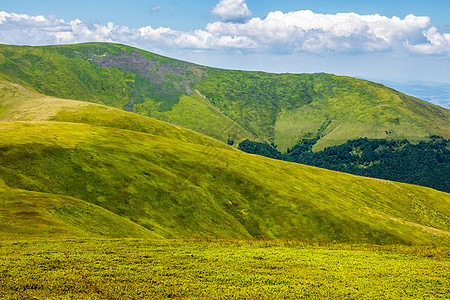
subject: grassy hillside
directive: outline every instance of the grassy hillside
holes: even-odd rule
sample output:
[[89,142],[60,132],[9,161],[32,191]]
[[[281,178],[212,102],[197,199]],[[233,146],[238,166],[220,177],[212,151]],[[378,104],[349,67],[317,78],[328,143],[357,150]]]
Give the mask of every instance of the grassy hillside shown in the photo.
[[425,140],[433,133],[446,137],[450,137],[450,111],[421,100],[410,97],[378,84],[358,79],[327,74],[277,74],[222,70],[215,70],[212,74],[198,85],[198,89],[235,120],[263,140],[275,143],[282,152],[296,143],[299,139],[320,137],[314,149],[318,150],[329,146],[342,144],[348,140],[363,137],[373,138],[406,139],[413,141]]
[[102,104],[156,118],[204,133],[224,141],[231,138],[238,141],[247,138],[256,138],[235,122],[227,117],[210,103],[194,92],[194,86],[208,74],[208,68],[163,57],[134,48],[115,44],[82,44],[59,46],[36,47],[0,45],[0,77],[7,81],[14,82],[30,87],[42,94],[62,98],[79,100]]
[[3,239],[11,240],[20,239],[40,239],[98,237],[111,238],[131,237],[140,238],[160,238],[162,237],[128,220],[98,206],[70,197],[52,194],[40,193],[8,188],[0,185],[0,234]]
[[[0,177],[5,187],[75,198],[97,205],[119,216],[124,217],[158,235],[165,237],[185,237],[198,234],[219,237],[247,237],[311,239],[382,243],[448,243],[450,227],[450,199],[449,194],[417,186],[370,179],[249,155],[222,144],[208,146],[157,135],[103,126],[58,122],[2,122],[0,126]],[[1,201],[11,201],[4,197]]]
[[212,145],[216,147],[227,147],[223,143],[204,135],[173,125],[150,118],[110,107],[86,102],[56,98],[43,95],[32,91],[19,85],[4,81],[0,81],[0,121],[51,121],[81,123],[118,128],[123,129],[153,134],[166,137],[173,138],[177,140],[205,145]]
[[[3,222],[12,225],[1,230],[12,237],[25,233],[38,237],[92,236],[141,237],[187,237],[191,236],[281,238],[380,243],[449,243],[450,219],[450,199],[448,194],[416,186],[353,176],[246,154],[204,135],[127,111],[122,109],[148,109],[155,104],[152,114],[164,120],[178,122],[224,140],[269,136],[266,126],[273,121],[273,111],[263,109],[271,103],[263,96],[273,91],[264,82],[280,78],[271,100],[292,111],[298,111],[317,100],[331,75],[281,75],[213,70],[165,58],[120,45],[91,44],[84,45],[45,47],[24,47],[2,46],[0,66],[3,80],[0,85],[0,178]],[[233,80],[243,83],[251,81],[250,88],[260,87],[260,98],[229,95]],[[135,101],[131,92],[135,90],[156,92],[162,98]],[[239,120],[238,107],[254,111],[259,125],[249,119],[245,122]],[[431,116],[447,112],[424,104],[423,112],[410,115]],[[227,77],[218,89],[220,97],[215,99],[208,95],[221,76]],[[160,88],[159,92],[151,85],[146,91],[143,77],[150,74]],[[37,91],[71,98],[83,93],[78,101],[45,96]],[[123,70],[128,62],[136,60],[143,69]],[[331,120],[320,125],[323,136],[333,125]],[[89,223],[91,209],[99,216],[97,221]],[[306,90],[298,99],[291,94],[302,89]],[[312,78],[316,78],[315,91],[309,90]],[[37,218],[21,219],[21,212]],[[411,101],[401,106],[409,113]],[[35,229],[37,223],[45,227],[42,232]],[[434,127],[439,129],[442,123],[438,118]],[[142,58],[151,61],[146,68]],[[340,80],[354,81],[336,76],[336,82]],[[237,99],[243,99],[241,103],[230,105]],[[54,207],[67,207],[63,212]],[[33,206],[31,201],[39,201],[39,205]]]
[[363,137],[373,138],[406,139],[413,141],[426,140],[431,134],[450,138],[450,114],[448,110],[402,94],[381,85],[358,79],[324,74],[277,74],[224,70],[209,68],[152,54],[139,49],[115,44],[90,44],[38,47],[0,45],[0,78],[28,86],[41,93],[56,97],[80,100],[103,104],[149,116],[201,132],[224,141],[231,139],[238,143],[246,138],[276,143],[281,151],[293,146],[299,139],[320,137],[315,150],[344,143],[348,140]]
[[261,155],[266,157],[288,161],[362,176],[420,185],[450,193],[450,140],[435,136],[431,136],[428,142],[422,141],[417,144],[411,143],[407,140],[387,140],[383,139],[371,140],[364,138],[348,141],[341,145],[328,147],[321,151],[311,151],[317,139],[304,139],[283,154],[278,151],[275,146],[264,143],[246,140],[238,144],[238,149],[247,153]]

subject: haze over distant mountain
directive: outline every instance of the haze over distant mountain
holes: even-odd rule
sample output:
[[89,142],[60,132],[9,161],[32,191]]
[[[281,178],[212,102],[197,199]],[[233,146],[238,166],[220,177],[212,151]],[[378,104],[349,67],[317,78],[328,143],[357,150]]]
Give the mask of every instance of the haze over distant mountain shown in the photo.
[[421,99],[448,109],[450,108],[450,84],[432,82],[422,81],[411,81],[399,82],[380,80],[376,80],[385,85],[393,88],[407,94]]

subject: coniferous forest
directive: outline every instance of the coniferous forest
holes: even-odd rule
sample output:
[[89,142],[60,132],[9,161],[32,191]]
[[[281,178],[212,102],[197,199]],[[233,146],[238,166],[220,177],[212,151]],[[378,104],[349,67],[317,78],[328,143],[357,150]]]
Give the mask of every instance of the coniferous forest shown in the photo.
[[302,139],[285,153],[281,153],[272,145],[246,140],[239,144],[239,149],[245,152],[264,156],[318,167],[352,174],[421,185],[450,193],[450,152],[448,148],[450,140],[437,136],[431,136],[428,142],[421,141],[417,145],[405,140],[368,139],[364,138],[348,141],[344,144],[326,148],[321,151],[313,152],[312,147],[318,139]]

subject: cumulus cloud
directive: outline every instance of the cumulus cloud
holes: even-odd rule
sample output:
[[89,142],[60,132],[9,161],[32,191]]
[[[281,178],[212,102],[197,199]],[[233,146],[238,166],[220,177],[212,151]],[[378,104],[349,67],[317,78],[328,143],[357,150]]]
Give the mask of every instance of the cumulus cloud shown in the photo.
[[7,13],[2,11],[0,14],[0,42],[8,44],[29,44],[36,45],[43,44],[70,43],[94,41],[107,41],[112,42],[116,41],[113,36],[119,32],[127,31],[127,27],[120,27],[111,22],[106,25],[92,24],[88,24],[78,19],[67,22],[62,19],[54,18],[47,18],[43,16],[31,16],[24,14]]
[[[407,51],[429,55],[437,54],[450,55],[450,34],[439,32],[435,27],[431,27],[429,18],[409,15],[403,19],[396,17],[391,18],[379,15],[360,15],[353,13],[319,14],[306,10],[284,13],[279,11],[271,12],[264,18],[249,18],[251,14],[243,0],[222,0],[212,12],[221,17],[220,21],[209,23],[205,28],[187,32],[164,27],[154,28],[150,26],[138,28],[130,28],[109,22],[105,25],[87,23],[79,19],[67,21],[53,17],[34,16],[4,12],[0,12],[0,43],[11,44],[30,44],[34,45],[98,41],[119,42],[154,49],[170,48],[199,49],[245,49],[257,52],[269,52],[283,54],[302,52],[318,53],[325,52],[354,52]],[[237,8],[233,10],[234,15],[228,14],[226,9]]]
[[424,54],[450,54],[450,34],[446,33],[442,34],[438,32],[436,27],[432,27],[427,30],[424,34],[428,42],[414,45],[407,43],[407,46],[411,51]]
[[218,16],[222,21],[227,22],[244,22],[250,19],[252,15],[251,11],[248,9],[247,5],[244,0],[222,0],[213,8],[212,13]]
[[380,51],[401,45],[410,39],[416,40],[421,35],[421,31],[428,27],[430,22],[429,17],[417,17],[411,14],[403,20],[397,17],[390,18],[378,15],[360,15],[353,13],[341,13],[333,15],[317,14],[311,11],[300,11],[285,13],[279,11],[269,13],[266,19],[254,18],[243,24],[224,22],[216,22],[208,24],[206,29],[212,33],[220,35],[241,35],[249,37],[261,46],[272,48],[278,45],[289,48],[293,51],[303,50],[304,51],[319,52],[327,50],[340,51]]
[[105,25],[94,24],[90,24],[78,19],[67,21],[60,19],[53,19],[42,16],[31,16],[24,14],[20,14],[0,12],[0,43],[9,44],[29,44],[34,45],[68,43],[93,42],[110,42],[131,43],[137,45],[145,45],[173,47],[195,49],[241,48],[252,48],[257,46],[249,37],[223,34],[213,34],[204,30],[196,30],[192,32],[184,32],[165,27],[154,28],[150,26],[138,28],[129,28],[125,26],[120,26],[110,22]]

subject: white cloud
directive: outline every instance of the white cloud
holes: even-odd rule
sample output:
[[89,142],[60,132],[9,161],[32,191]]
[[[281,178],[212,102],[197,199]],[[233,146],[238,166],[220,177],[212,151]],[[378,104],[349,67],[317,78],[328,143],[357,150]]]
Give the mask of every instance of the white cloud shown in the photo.
[[144,48],[161,49],[175,48],[196,49],[250,49],[255,52],[267,52],[287,54],[298,52],[318,53],[323,52],[356,52],[361,53],[387,51],[408,51],[425,55],[442,54],[450,54],[450,33],[439,33],[435,27],[430,27],[430,18],[408,15],[403,19],[396,17],[391,18],[379,15],[359,15],[354,13],[318,14],[307,10],[285,13],[278,11],[269,13],[265,18],[251,18],[244,22],[232,22],[225,9],[235,5],[239,8],[244,8],[241,13],[237,9],[234,16],[249,17],[249,12],[244,0],[235,1],[223,0],[215,8],[213,12],[223,17],[222,21],[218,21],[208,24],[205,28],[186,32],[165,27],[153,28],[149,26],[138,28],[130,28],[109,22],[105,25],[87,23],[79,19],[67,21],[53,17],[34,16],[4,12],[0,12],[0,43],[11,44],[26,44],[37,45],[97,41],[120,42]]
[[9,13],[2,11],[0,13],[0,24],[2,24],[8,22],[17,22],[30,21],[38,23],[41,22],[41,23],[46,21],[45,17],[41,15],[35,16],[31,16],[24,14]]
[[222,0],[213,8],[212,13],[218,16],[222,21],[229,22],[244,22],[250,19],[252,15],[251,11],[248,9],[247,5],[244,0]]
[[176,32],[169,28],[161,27],[154,29],[150,26],[145,26],[147,27],[142,27],[136,30],[138,32],[140,37],[144,39],[148,39],[152,40],[157,41],[161,39],[165,36],[172,34],[176,34]]
[[438,32],[436,27],[432,27],[427,30],[424,34],[428,42],[419,44],[412,45],[407,42],[406,44],[409,49],[414,52],[425,54],[450,54],[450,34],[446,33],[442,34]]
[[151,12],[155,12],[163,9],[162,8],[162,7],[158,5],[159,6],[153,6],[150,8]]
[[24,14],[19,14],[0,12],[0,42],[8,44],[29,44],[33,45],[63,43],[72,43],[94,41],[107,41],[112,42],[116,41],[117,33],[123,32],[126,27],[120,27],[111,22],[106,25],[93,24],[93,25],[88,24],[78,19],[67,22],[62,19],[52,18],[47,18],[43,16],[31,16]]
[[430,21],[428,17],[417,17],[411,14],[403,20],[397,17],[390,18],[378,15],[360,15],[353,13],[341,13],[333,15],[317,14],[311,11],[301,11],[285,13],[279,11],[269,13],[266,19],[254,18],[243,24],[223,22],[216,22],[208,24],[206,29],[212,33],[220,35],[237,35],[249,37],[262,47],[273,48],[278,45],[287,47],[294,51],[305,51],[320,52],[325,50],[342,51],[375,51],[386,50],[402,44],[410,38],[415,39],[429,25]]

